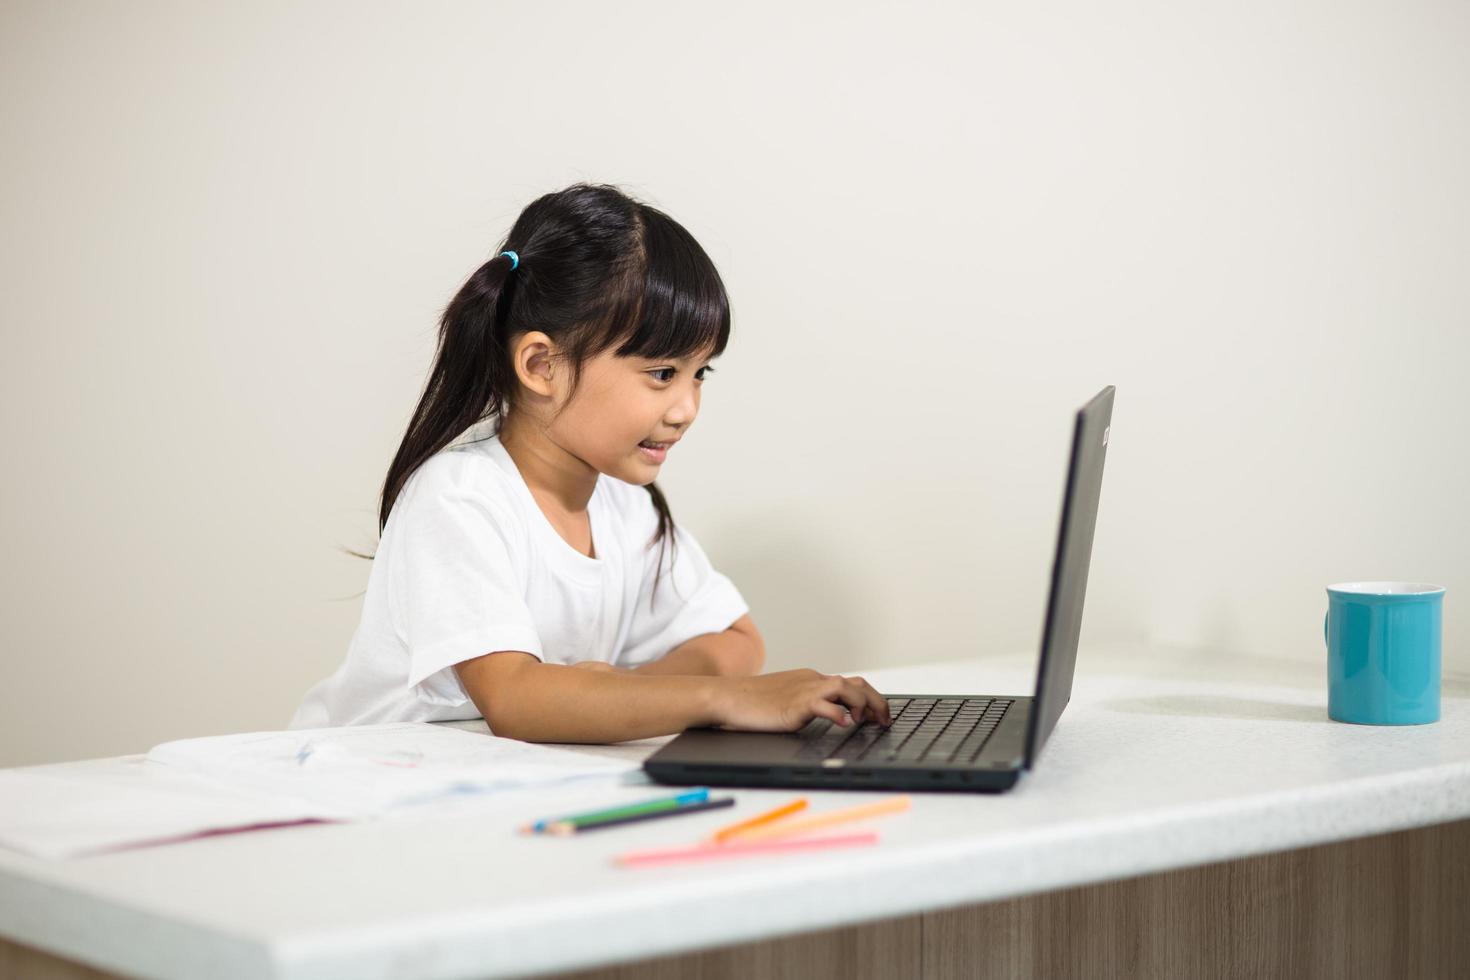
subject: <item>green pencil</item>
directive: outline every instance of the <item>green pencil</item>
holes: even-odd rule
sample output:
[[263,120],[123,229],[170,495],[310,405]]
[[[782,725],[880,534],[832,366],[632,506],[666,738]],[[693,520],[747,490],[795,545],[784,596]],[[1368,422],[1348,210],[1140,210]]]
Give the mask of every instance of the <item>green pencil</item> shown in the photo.
[[671,797],[661,797],[651,800],[645,800],[609,808],[567,815],[560,818],[546,818],[522,827],[522,831],[527,833],[544,832],[550,824],[592,820],[632,813],[637,813],[652,809],[659,809],[691,802],[702,801],[708,798],[709,787],[696,787]]
[[559,836],[565,836],[614,825],[644,820],[677,815],[689,812],[732,806],[736,801],[734,796],[684,804],[679,806],[663,807],[643,812],[599,819],[584,819],[577,821],[560,821],[549,824],[545,832]]

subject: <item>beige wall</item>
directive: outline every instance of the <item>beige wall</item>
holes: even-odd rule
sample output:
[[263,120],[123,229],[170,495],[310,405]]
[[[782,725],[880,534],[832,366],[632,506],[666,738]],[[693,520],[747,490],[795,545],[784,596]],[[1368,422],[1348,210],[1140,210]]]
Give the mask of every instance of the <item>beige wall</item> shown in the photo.
[[532,197],[582,179],[616,183],[685,222],[719,264],[733,297],[735,335],[705,390],[702,418],[661,478],[674,509],[745,593],[770,645],[769,667],[841,671],[1034,647],[1038,639],[1072,411],[1105,383],[1119,387],[1082,640],[1144,637],[1319,661],[1325,583],[1360,578],[1414,578],[1448,585],[1444,654],[1452,669],[1469,670],[1470,537],[1465,371],[1470,365],[1470,7],[1458,3],[974,4],[259,4],[9,3],[0,8],[0,312],[5,330],[1,766],[143,751],[165,738],[284,727],[306,686],[337,667],[356,624],[369,565],[337,550],[375,546],[377,493],[428,368],[438,312]]

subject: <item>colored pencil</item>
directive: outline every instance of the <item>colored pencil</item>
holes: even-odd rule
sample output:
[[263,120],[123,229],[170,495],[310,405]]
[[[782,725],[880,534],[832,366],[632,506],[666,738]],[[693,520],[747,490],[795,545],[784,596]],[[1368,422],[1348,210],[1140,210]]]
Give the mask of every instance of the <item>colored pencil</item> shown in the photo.
[[876,843],[880,836],[874,831],[842,835],[784,840],[736,842],[627,852],[614,857],[614,862],[623,865],[642,865],[677,862],[707,858],[717,858],[796,851],[822,850],[841,847]]
[[781,821],[768,826],[758,826],[730,836],[729,840],[742,841],[775,839],[831,826],[836,824],[908,809],[911,804],[911,796],[904,794],[869,803],[792,820]]
[[751,818],[717,830],[708,840],[712,843],[720,843],[749,828],[766,824],[803,809],[808,806],[808,799],[804,797],[797,799],[790,803]]
[[701,801],[708,798],[709,787],[697,787],[670,797],[662,797],[614,807],[551,818],[545,818],[523,826],[519,829],[525,833],[543,832],[549,824],[556,822],[581,820],[641,811],[649,807],[664,806],[676,806],[689,802]]
[[574,821],[561,821],[550,823],[545,832],[559,837],[637,821],[673,816],[691,812],[735,805],[735,797],[722,798],[693,802],[672,807],[668,807],[598,819],[586,819]]
[[582,825],[602,822],[610,819],[675,811],[706,802],[707,796],[686,799],[682,798],[654,801],[642,804],[615,808],[601,812],[570,817],[555,821],[548,825],[547,829],[560,825]]

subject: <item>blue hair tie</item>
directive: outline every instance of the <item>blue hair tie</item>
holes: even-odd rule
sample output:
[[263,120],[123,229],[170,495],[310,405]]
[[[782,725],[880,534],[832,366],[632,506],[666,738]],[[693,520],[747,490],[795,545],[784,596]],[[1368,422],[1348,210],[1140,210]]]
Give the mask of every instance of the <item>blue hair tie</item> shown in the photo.
[[507,255],[511,257],[513,263],[512,268],[512,272],[518,265],[518,254],[514,251],[507,250],[498,254],[503,255]]

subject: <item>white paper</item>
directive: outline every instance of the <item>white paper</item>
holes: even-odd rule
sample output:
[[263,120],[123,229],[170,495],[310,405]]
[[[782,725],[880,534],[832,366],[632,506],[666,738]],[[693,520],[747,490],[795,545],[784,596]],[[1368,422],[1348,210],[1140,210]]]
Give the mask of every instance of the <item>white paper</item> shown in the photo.
[[279,800],[296,800],[313,806],[318,813],[346,819],[368,818],[459,794],[543,785],[585,778],[616,777],[640,766],[638,762],[593,757],[574,751],[419,722],[248,733],[181,740],[154,746],[147,758],[229,788],[259,792]]
[[183,840],[204,833],[294,822],[318,817],[318,807],[245,793],[205,783],[188,774],[137,755],[69,763],[0,770],[0,845],[43,858],[68,858],[138,845]]
[[312,820],[368,819],[400,812],[419,812],[434,802],[465,801],[468,795],[602,778],[619,783],[641,764],[425,723],[391,723],[379,725],[249,733],[172,741],[158,745],[147,754],[0,770],[0,845],[45,858],[75,857],[133,846],[183,840],[203,834]]

